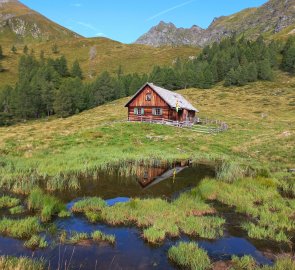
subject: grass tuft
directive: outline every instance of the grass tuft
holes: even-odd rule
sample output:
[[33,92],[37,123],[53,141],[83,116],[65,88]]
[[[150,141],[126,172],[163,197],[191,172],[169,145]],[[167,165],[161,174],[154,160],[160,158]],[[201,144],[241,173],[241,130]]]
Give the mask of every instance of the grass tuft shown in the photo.
[[211,265],[209,257],[207,254],[207,252],[202,249],[199,248],[196,243],[192,242],[188,243],[184,242],[180,242],[177,246],[172,246],[168,251],[168,255],[169,259],[176,263],[179,267],[187,269],[198,270],[203,270],[210,269],[210,265]]

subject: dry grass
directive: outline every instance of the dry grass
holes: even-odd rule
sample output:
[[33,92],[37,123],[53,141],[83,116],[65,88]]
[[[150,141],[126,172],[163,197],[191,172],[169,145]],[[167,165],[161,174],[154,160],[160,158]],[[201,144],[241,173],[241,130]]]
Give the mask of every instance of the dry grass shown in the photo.
[[[193,47],[182,47],[174,48],[170,47],[154,48],[144,45],[128,44],[124,44],[105,38],[94,38],[90,39],[82,38],[77,39],[60,39],[62,40],[43,43],[36,43],[28,44],[29,50],[34,49],[34,55],[38,58],[42,49],[46,58],[51,57],[55,58],[64,55],[68,60],[70,67],[77,58],[80,64],[86,79],[91,79],[89,76],[89,71],[92,71],[93,76],[97,75],[103,71],[108,71],[114,75],[120,66],[122,66],[124,73],[131,73],[136,72],[143,73],[150,72],[154,65],[171,65],[174,60],[178,57],[186,59],[190,56],[196,56],[201,50]],[[5,84],[11,84],[16,82],[17,78],[17,73],[18,59],[23,53],[24,44],[16,45],[18,52],[14,54],[10,52],[12,43],[4,44],[0,41],[0,45],[2,45],[5,57],[1,62],[3,67],[8,70],[0,74],[0,87]],[[91,47],[95,47],[97,54],[94,60],[90,62],[89,57],[89,52]],[[59,50],[59,54],[52,54],[52,48],[53,44],[57,44]]]

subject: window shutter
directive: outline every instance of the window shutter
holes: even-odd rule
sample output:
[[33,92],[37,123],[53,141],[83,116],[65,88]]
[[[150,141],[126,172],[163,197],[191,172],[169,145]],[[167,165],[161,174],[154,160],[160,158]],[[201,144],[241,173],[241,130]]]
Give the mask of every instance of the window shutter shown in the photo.
[[163,115],[163,110],[164,109],[160,108],[160,115]]
[[156,115],[156,109],[154,108],[152,108],[152,114],[155,115]]
[[144,115],[144,108],[142,108],[141,111],[142,115]]
[[138,108],[134,108],[134,114],[137,115],[138,113]]

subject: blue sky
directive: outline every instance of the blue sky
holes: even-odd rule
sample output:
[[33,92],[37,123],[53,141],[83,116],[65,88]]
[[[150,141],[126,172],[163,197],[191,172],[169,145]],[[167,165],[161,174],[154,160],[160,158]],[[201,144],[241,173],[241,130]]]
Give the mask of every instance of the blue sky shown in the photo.
[[20,0],[25,4],[31,8],[41,13],[50,19],[86,37],[103,36],[126,43],[130,43],[136,40],[140,36],[162,20],[166,22],[172,22],[179,27],[190,27],[195,24],[205,28],[209,25],[214,18],[219,16],[232,14],[246,8],[259,6],[266,2],[266,0],[170,0],[150,0],[146,1],[134,0],[61,0]]

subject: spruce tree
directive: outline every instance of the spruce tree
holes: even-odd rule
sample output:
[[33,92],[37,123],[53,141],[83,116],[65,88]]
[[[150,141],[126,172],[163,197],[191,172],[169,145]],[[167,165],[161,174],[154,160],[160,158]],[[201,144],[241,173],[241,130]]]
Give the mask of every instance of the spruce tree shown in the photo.
[[282,68],[283,70],[294,74],[295,72],[295,42],[288,41],[283,51]]
[[248,75],[247,79],[249,82],[253,82],[257,81],[258,75],[257,67],[255,62],[251,62],[253,63],[249,63],[247,67],[247,75]]
[[82,71],[79,64],[78,60],[75,60],[72,66],[71,71],[71,76],[75,78],[76,77],[82,79],[83,79],[83,76]]
[[17,53],[17,48],[13,45],[11,49],[11,52],[15,54]]
[[224,85],[224,86],[228,87],[229,86],[237,85],[237,75],[236,71],[232,68],[227,74],[225,78]]
[[213,75],[209,66],[208,66],[204,69],[203,73],[204,79],[203,78],[203,83],[202,87],[206,89],[210,88],[212,87],[214,83],[214,79]]
[[54,44],[52,47],[52,51],[54,54],[58,54],[59,52],[57,44]]
[[28,54],[28,50],[29,50],[27,45],[25,45],[23,49],[23,53],[26,54]]
[[262,80],[272,80],[273,78],[273,72],[271,68],[271,66],[269,60],[263,60],[258,62],[258,78]]

